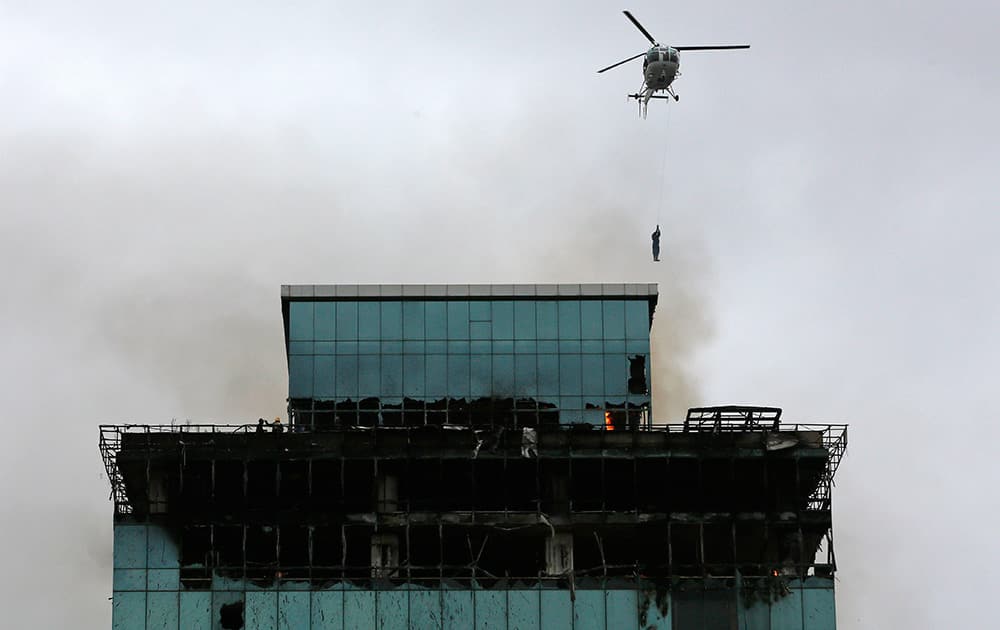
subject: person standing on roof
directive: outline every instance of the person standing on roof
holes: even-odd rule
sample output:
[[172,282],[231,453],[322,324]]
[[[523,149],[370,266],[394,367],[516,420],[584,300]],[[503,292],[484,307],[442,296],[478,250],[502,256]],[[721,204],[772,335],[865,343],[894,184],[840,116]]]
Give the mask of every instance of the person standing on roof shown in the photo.
[[654,262],[659,262],[660,244],[660,229],[657,223],[656,230],[651,234],[652,242],[652,253]]

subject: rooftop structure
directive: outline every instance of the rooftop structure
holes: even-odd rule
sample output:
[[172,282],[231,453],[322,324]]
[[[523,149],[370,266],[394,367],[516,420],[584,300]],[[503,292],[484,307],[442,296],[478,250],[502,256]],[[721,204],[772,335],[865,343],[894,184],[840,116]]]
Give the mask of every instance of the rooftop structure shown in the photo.
[[282,287],[282,304],[288,349],[291,428],[280,432],[253,424],[180,426],[112,425],[101,427],[101,447],[116,503],[114,628],[627,628],[834,628],[831,485],[846,444],[846,426],[787,424],[778,408],[735,406],[691,409],[679,424],[658,423],[650,413],[648,332],[656,302],[655,285],[579,285],[371,287]]

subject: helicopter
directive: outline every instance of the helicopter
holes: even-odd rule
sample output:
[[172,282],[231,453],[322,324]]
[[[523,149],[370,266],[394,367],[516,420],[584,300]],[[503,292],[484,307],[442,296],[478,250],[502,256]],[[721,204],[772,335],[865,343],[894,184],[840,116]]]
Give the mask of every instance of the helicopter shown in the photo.
[[[748,49],[750,45],[710,45],[688,46],[662,46],[639,22],[628,10],[622,12],[653,45],[646,51],[597,71],[601,73],[637,59],[643,56],[643,83],[638,93],[628,95],[628,98],[635,99],[640,106],[640,113],[644,118],[649,99],[668,99],[672,97],[676,102],[680,98],[673,90],[672,83],[679,75],[679,51],[688,51]],[[660,91],[666,91],[669,96],[655,94]]]

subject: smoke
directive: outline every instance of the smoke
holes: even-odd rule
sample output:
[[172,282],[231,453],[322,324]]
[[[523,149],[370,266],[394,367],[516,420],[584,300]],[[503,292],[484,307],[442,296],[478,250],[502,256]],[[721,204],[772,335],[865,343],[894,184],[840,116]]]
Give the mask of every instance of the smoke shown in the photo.
[[[49,497],[91,497],[84,503],[62,503],[49,528],[33,528],[24,518],[4,524],[22,533],[15,563],[35,563],[29,552],[60,536],[56,522],[73,523],[73,569],[45,585],[73,594],[74,605],[47,611],[44,626],[72,625],[75,610],[92,610],[96,619],[109,613],[92,605],[109,595],[110,505],[96,444],[98,423],[247,422],[284,413],[287,379],[278,288],[281,283],[478,282],[659,282],[661,293],[654,326],[652,374],[657,420],[671,419],[699,397],[699,383],[691,362],[710,330],[704,290],[708,268],[698,250],[697,228],[664,222],[663,263],[651,263],[647,191],[659,184],[623,160],[610,177],[637,183],[635,196],[617,194],[607,179],[579,177],[603,164],[603,158],[585,155],[578,133],[558,116],[539,116],[527,110],[475,141],[455,137],[439,145],[434,158],[400,154],[389,166],[376,159],[354,162],[298,134],[247,134],[223,127],[191,129],[179,136],[155,127],[128,139],[103,137],[80,130],[58,133],[24,131],[9,135],[0,162],[0,188],[10,209],[0,236],[0,258],[12,298],[0,310],[10,365],[4,381],[5,398],[22,401],[11,409],[19,419],[4,447],[4,493],[18,498],[19,513],[39,515]],[[37,492],[25,496],[17,484],[22,471],[55,460],[34,476]],[[60,438],[51,449],[37,439],[40,426]],[[605,138],[611,155],[618,140]]]
[[654,226],[642,223],[634,209],[624,207],[608,198],[602,210],[583,214],[560,235],[573,249],[545,252],[530,266],[544,282],[657,282],[659,295],[651,333],[651,367],[654,420],[658,422],[676,421],[689,407],[701,404],[702,392],[695,362],[696,354],[711,340],[713,327],[708,294],[711,278],[711,267],[697,239],[682,225],[678,231],[662,235],[660,263],[652,263],[650,234]]

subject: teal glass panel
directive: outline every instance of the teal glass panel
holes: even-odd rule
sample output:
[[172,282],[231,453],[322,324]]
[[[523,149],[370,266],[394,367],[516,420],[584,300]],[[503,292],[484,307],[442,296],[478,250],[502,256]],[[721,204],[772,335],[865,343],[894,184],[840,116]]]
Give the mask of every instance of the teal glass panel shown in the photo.
[[425,312],[426,339],[443,340],[448,338],[448,325],[449,319],[447,307],[447,303],[442,301],[432,301],[426,303]]
[[402,302],[382,302],[380,305],[380,312],[381,338],[384,340],[402,340]]
[[314,370],[313,395],[318,398],[331,398],[336,395],[336,356],[316,356],[314,359]]
[[[541,340],[537,342],[537,352],[541,354],[557,354],[559,351],[559,342],[554,340]],[[578,348],[575,352],[579,352]]]
[[289,365],[289,396],[292,398],[308,398],[313,396],[313,356],[309,355],[297,355],[288,357]]
[[493,339],[513,340],[514,336],[514,305],[513,301],[496,301],[492,303],[492,327]]
[[470,351],[470,341],[449,341],[447,344],[448,353],[453,354],[468,354]]
[[442,610],[441,591],[435,590],[412,590],[408,591],[409,599],[409,616],[407,628],[419,629],[432,629],[437,630],[441,625],[441,614]]
[[408,340],[423,340],[425,337],[425,302],[407,301],[403,303],[403,339]]
[[559,374],[560,394],[564,396],[568,395],[573,396],[580,396],[582,393],[582,383],[581,372],[582,368],[581,355],[575,354],[561,354],[559,357]]
[[573,630],[605,630],[610,626],[606,626],[605,592],[601,590],[576,590],[573,605]]
[[540,591],[536,589],[516,589],[508,591],[508,614],[509,628],[516,628],[520,630],[542,630],[540,607]]
[[606,354],[624,354],[626,351],[626,341],[622,339],[616,340],[610,340],[606,339],[603,344],[603,352]]
[[403,341],[383,341],[381,344],[381,350],[382,354],[403,354]]
[[493,342],[492,352],[496,354],[510,354],[514,352],[514,342],[511,340],[497,340]]
[[536,396],[538,392],[538,381],[536,355],[529,354],[527,355],[515,355],[515,393],[519,396]]
[[552,354],[541,354],[537,356],[538,366],[538,394],[543,397],[548,396],[554,396],[559,394],[559,359],[558,355]]
[[337,304],[334,302],[318,302],[314,304],[314,322],[315,339],[327,341],[331,341],[336,339],[336,314]]
[[559,339],[581,339],[580,319],[581,315],[580,306],[580,302],[574,301],[558,301],[559,335]]
[[477,354],[490,354],[493,350],[492,342],[488,341],[470,341],[470,353]]
[[146,630],[146,592],[140,591],[138,592],[114,592],[113,597],[112,622],[112,630]]
[[627,360],[621,355],[604,357],[604,389],[606,397],[615,397],[616,402],[623,401],[627,391],[627,383],[629,375],[629,366]]
[[536,303],[537,329],[537,339],[557,339],[559,335],[559,319],[557,302],[553,301],[541,301]]
[[358,303],[352,302],[341,302],[337,304],[337,318],[336,339],[339,341],[354,341],[358,339]]
[[594,408],[592,404],[591,406],[585,406],[583,412],[583,422],[595,426],[603,426],[605,422],[604,408]]
[[315,591],[310,593],[311,597],[312,627],[325,630],[345,630],[344,623],[344,593],[340,591]]
[[147,569],[116,569],[113,570],[113,590],[118,591],[145,591],[147,582]]
[[474,340],[484,340],[492,338],[492,326],[490,322],[484,322],[472,321],[470,324],[470,338]]
[[441,340],[429,341],[425,342],[425,352],[428,354],[446,354],[448,350],[448,342]]
[[289,303],[289,341],[313,340],[313,322],[314,306],[312,302],[296,302],[294,301]]
[[167,592],[151,592],[147,593],[146,630],[177,630],[179,622],[178,618],[179,608],[179,595],[177,591]]
[[492,391],[491,385],[492,377],[492,363],[491,356],[480,354],[474,354],[470,356],[470,394],[474,397],[485,397],[491,395]]
[[470,396],[470,358],[468,354],[456,355],[448,355],[448,395],[452,397],[463,398]]
[[777,598],[771,604],[770,613],[771,611],[770,626],[773,629],[783,629],[787,628],[794,629],[801,628],[803,615],[802,606],[802,589],[791,587],[791,593],[783,597]]
[[377,355],[359,355],[358,360],[359,394],[361,398],[372,397],[377,397],[380,393],[380,357]]
[[559,405],[560,413],[560,423],[579,423],[583,421],[583,413],[582,415],[583,402],[581,397],[571,396],[560,396],[560,401]]
[[180,615],[181,623],[180,627],[186,630],[212,630],[211,601],[211,592],[180,592]]
[[581,349],[584,354],[603,354],[604,343],[600,340],[583,340],[581,343]]
[[377,628],[376,619],[375,591],[344,591],[343,615],[345,628],[356,629],[364,628],[369,629]]
[[378,624],[372,628],[391,630],[398,629],[408,629],[410,626],[407,618],[409,610],[408,597],[408,590],[393,591],[389,590],[376,591],[376,607]]
[[378,302],[358,302],[358,338],[362,340],[376,340],[380,338],[380,310]]
[[[474,590],[475,630],[507,630],[506,592],[490,590]],[[565,628],[569,626],[551,626],[555,628]]]
[[180,585],[180,569],[148,569],[148,581],[147,590],[167,591],[168,590],[175,591],[179,589]]
[[356,355],[339,355],[336,361],[336,398],[341,399],[348,398],[357,399],[358,395],[358,359]]
[[338,341],[336,344],[336,353],[340,355],[358,354],[358,341]]
[[310,592],[293,592],[285,591],[279,593],[278,602],[278,630],[296,630],[310,628]]
[[626,351],[630,354],[636,354],[649,355],[649,343],[648,339],[642,339],[626,340]]
[[403,355],[403,392],[404,396],[415,397],[422,397],[425,393],[426,389],[425,384],[425,355]]
[[559,342],[559,353],[578,354],[582,352],[582,342],[579,340],[573,340],[561,339]]
[[357,354],[378,354],[380,351],[380,343],[377,341],[362,341],[357,343]]
[[597,404],[602,402],[604,395],[604,365],[603,356],[599,355],[590,355],[584,354],[581,358],[582,392],[583,396],[590,402]]
[[492,390],[494,394],[498,396],[513,396],[515,383],[514,376],[514,356],[510,354],[493,354],[492,376],[493,384]]
[[288,351],[290,355],[294,355],[313,354],[313,350],[314,346],[313,342],[307,341],[290,341],[288,344]]
[[586,300],[581,302],[580,306],[581,310],[581,338],[586,339],[601,339],[603,335],[603,314],[602,302],[597,300]]
[[439,398],[448,395],[453,395],[448,386],[448,359],[446,355],[440,354],[426,356],[426,395],[433,398]]
[[332,355],[336,353],[336,342],[330,341],[326,341],[322,342],[315,342],[313,345],[314,349],[312,353],[319,355]]
[[619,590],[605,590],[607,628],[619,630],[639,630],[638,607],[638,590]]
[[442,603],[442,630],[469,630],[470,620],[474,619],[474,612],[472,591],[466,590],[448,590],[440,591]]
[[835,630],[836,614],[834,592],[832,581],[825,587],[810,587],[808,583],[814,579],[818,581],[821,578],[810,578],[806,580],[807,585],[802,590],[803,610],[805,625],[809,630]]
[[168,532],[166,528],[156,525],[150,525],[147,529],[147,566],[151,568],[179,568],[179,553],[175,539]]
[[644,339],[648,338],[649,332],[649,318],[648,303],[644,300],[627,300],[625,303],[626,319],[626,337],[629,339]]
[[515,339],[537,339],[537,327],[535,302],[522,300],[514,302],[514,316],[515,328],[514,335]]
[[483,322],[487,322],[491,321],[491,302],[484,300],[470,301],[469,312],[470,321]]
[[466,301],[448,301],[447,307],[448,338],[454,340],[466,340],[470,338],[469,325],[469,303]]
[[625,339],[625,302],[622,300],[607,300],[603,302],[603,338],[608,339]]
[[517,354],[536,354],[538,350],[537,346],[538,342],[534,340],[518,340],[514,342],[514,352]]
[[421,355],[426,354],[426,349],[425,342],[421,340],[403,341],[403,354],[419,354]]
[[146,541],[147,529],[146,525],[115,525],[114,530],[114,560],[113,564],[115,568],[145,568],[147,547]]
[[572,603],[570,599],[570,590],[542,590],[540,594],[541,628],[572,628]]
[[246,627],[256,630],[277,630],[278,592],[268,591],[256,592],[248,591],[245,596],[245,613]]
[[382,397],[397,396],[403,396],[403,378],[402,355],[382,355],[381,360],[381,371],[380,388]]

